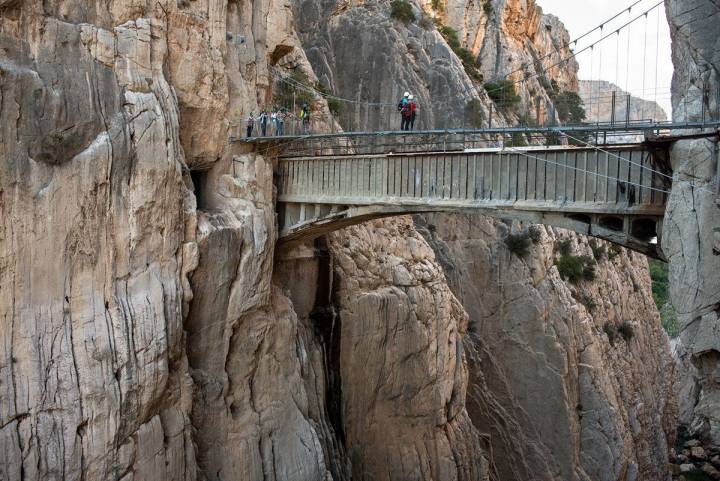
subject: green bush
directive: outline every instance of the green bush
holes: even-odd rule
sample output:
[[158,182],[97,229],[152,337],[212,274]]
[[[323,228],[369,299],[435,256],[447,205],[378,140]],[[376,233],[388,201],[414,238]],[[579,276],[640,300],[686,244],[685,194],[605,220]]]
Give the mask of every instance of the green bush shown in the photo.
[[563,91],[555,96],[555,105],[559,119],[564,123],[579,124],[583,122],[586,117],[586,113],[583,107],[583,102],[580,96],[576,92],[568,91]]
[[443,0],[432,0],[431,2],[431,6],[434,11],[439,12],[443,12],[444,10],[444,5]]
[[512,107],[520,103],[521,99],[516,91],[514,82],[510,80],[501,80],[494,82],[486,82],[483,86],[492,100],[501,107],[506,108]]
[[479,99],[473,99],[469,101],[465,104],[464,120],[466,125],[472,128],[481,128],[484,120],[482,110],[482,104]]
[[556,262],[556,265],[561,276],[565,280],[573,283],[577,283],[582,280],[588,281],[592,281],[596,279],[596,274],[595,262],[590,256],[577,256],[566,254],[562,254]]
[[292,84],[296,83],[309,86],[310,82],[307,76],[299,72],[294,72],[287,81],[278,80],[274,94],[274,104],[291,110],[295,106],[301,106],[305,103],[311,105],[315,100],[315,96],[306,89]]
[[476,57],[467,49],[462,47],[458,34],[453,28],[443,25],[439,25],[438,30],[446,41],[451,49],[458,57],[461,61],[467,74],[473,79],[477,81],[482,81],[483,79],[482,75],[479,70],[479,66]]
[[529,251],[531,244],[530,235],[526,232],[520,232],[522,233],[510,234],[505,238],[505,243],[509,250],[513,253],[519,257],[523,257],[527,255]]
[[561,277],[565,280],[574,283],[578,283],[583,277],[584,262],[579,256],[563,255],[555,262]]
[[679,323],[676,310],[669,302],[668,290],[669,288],[669,280],[668,267],[667,263],[659,260],[651,259],[649,263],[650,273],[652,284],[652,294],[656,305],[660,313],[662,325],[670,338],[676,338],[679,334]]
[[633,338],[634,334],[634,329],[632,323],[626,320],[618,327],[618,332],[623,338],[627,343]]
[[410,24],[416,20],[416,18],[411,5],[407,0],[393,0],[391,3],[391,17],[396,19],[402,22],[406,25]]
[[342,110],[343,104],[340,100],[336,98],[328,97],[333,95],[332,91],[325,85],[322,82],[318,81],[315,86],[315,89],[320,92],[326,99],[329,109],[333,115],[338,116]]

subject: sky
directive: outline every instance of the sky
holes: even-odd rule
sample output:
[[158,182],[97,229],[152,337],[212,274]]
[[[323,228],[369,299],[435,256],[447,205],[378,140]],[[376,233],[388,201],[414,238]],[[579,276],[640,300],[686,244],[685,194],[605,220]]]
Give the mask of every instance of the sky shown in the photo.
[[[671,110],[670,90],[673,70],[670,35],[663,4],[653,9],[645,18],[643,14],[657,4],[660,0],[640,0],[628,13],[627,8],[639,0],[536,0],[537,4],[542,7],[544,12],[557,16],[565,25],[573,40],[610,19],[625,9],[624,13],[614,20],[606,24],[602,31],[598,29],[571,46],[576,53],[604,37],[610,36],[590,50],[578,54],[577,59],[580,65],[579,77],[583,80],[606,80],[614,83],[634,96],[658,102],[670,116]],[[642,17],[622,30],[618,36],[615,32],[622,26],[638,16]]]

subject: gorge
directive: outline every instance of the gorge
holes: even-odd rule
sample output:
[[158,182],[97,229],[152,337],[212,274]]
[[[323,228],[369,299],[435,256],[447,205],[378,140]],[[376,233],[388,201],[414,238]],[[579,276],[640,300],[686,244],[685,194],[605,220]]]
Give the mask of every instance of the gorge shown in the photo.
[[[680,140],[670,148],[673,183],[662,228],[662,251],[668,262],[671,299],[681,328],[674,355],[654,301],[647,257],[636,252],[560,229],[469,214],[429,213],[372,220],[296,246],[279,245],[273,153],[234,140],[248,115],[273,104],[282,86],[278,78],[289,74],[358,104],[340,111],[320,95],[313,98],[314,128],[321,130],[397,128],[397,101],[407,89],[417,97],[424,127],[453,123],[507,126],[548,119],[558,92],[578,92],[578,65],[573,59],[546,76],[555,56],[570,56],[570,37],[560,21],[528,0],[410,1],[414,21],[399,20],[389,1],[277,0],[0,0],[0,480],[39,480],[514,481],[655,481],[680,475],[683,444],[691,438],[708,453],[698,470],[720,453],[720,401],[717,327],[720,323],[720,215],[716,137]],[[719,6],[708,0],[665,0],[675,68],[672,119],[693,122],[720,102],[697,85],[720,85]],[[517,86],[518,106],[504,109],[483,84],[520,69],[535,75]],[[580,259],[591,268],[573,283],[557,265],[563,259]],[[507,240],[520,233],[530,239],[521,255]]]

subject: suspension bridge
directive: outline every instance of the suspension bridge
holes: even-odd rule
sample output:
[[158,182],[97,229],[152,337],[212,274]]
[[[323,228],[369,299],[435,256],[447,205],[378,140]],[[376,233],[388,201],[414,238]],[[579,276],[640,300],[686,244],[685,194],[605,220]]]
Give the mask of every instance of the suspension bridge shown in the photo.
[[[657,119],[630,119],[630,95],[621,99],[611,92],[609,121],[562,125],[556,100],[548,116],[510,127],[512,118],[502,111],[508,107],[495,98],[484,128],[461,127],[407,132],[366,128],[359,132],[332,132],[300,135],[299,130],[289,128],[283,136],[235,138],[260,153],[276,159],[277,210],[281,242],[291,243],[309,240],[351,225],[382,217],[433,212],[479,213],[496,218],[555,226],[609,241],[656,258],[664,257],[659,247],[664,213],[674,178],[668,156],[674,141],[691,138],[710,138],[717,142],[720,125],[720,87],[714,92],[700,84],[701,112],[692,111],[685,122],[662,122]],[[614,37],[619,52],[622,32],[640,19],[645,21],[645,49],[649,13],[656,9],[659,21],[661,1],[616,29],[606,30],[606,22],[575,40],[573,44],[597,30],[601,39],[575,51],[571,57],[594,52],[598,45]],[[356,109],[395,109],[395,104],[343,99],[282,74],[278,80],[319,97],[349,103]],[[551,59],[552,52],[539,61],[550,60],[550,65],[510,83],[522,83],[566,65],[569,58]],[[626,118],[616,118],[615,109],[618,102],[625,103]],[[596,96],[598,104],[585,107],[600,110],[600,103],[609,101]],[[643,92],[645,88],[645,73],[643,65]],[[493,126],[493,105],[497,125]],[[658,91],[656,68],[655,97]]]

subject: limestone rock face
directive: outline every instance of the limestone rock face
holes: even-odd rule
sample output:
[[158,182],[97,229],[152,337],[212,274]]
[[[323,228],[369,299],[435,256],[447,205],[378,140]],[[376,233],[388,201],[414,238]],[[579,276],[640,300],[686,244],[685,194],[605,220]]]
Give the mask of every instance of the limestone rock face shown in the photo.
[[594,80],[590,81],[582,80],[580,84],[579,93],[585,105],[586,121],[591,122],[609,122],[613,119],[612,102],[612,95],[615,91],[616,100],[614,121],[619,122],[624,122],[628,119],[632,121],[634,120],[649,119],[653,121],[666,121],[669,117],[659,104],[654,101],[630,96],[630,103],[629,118],[627,106],[627,93],[612,82]]
[[378,221],[331,235],[330,249],[334,256],[338,281],[336,298],[341,324],[340,370],[342,381],[342,417],[345,429],[347,451],[355,480],[435,479],[440,480],[485,480],[488,474],[479,435],[465,408],[467,385],[467,369],[463,345],[468,316],[447,286],[442,271],[427,243],[418,235],[409,217],[390,221]]
[[514,86],[523,100],[520,105],[531,105],[529,109],[520,114],[542,121],[549,120],[552,88],[549,80],[553,79],[560,90],[578,91],[577,74],[579,67],[574,58],[566,61],[571,55],[569,34],[557,17],[543,13],[533,0],[494,0],[471,2],[448,0],[439,12],[433,10],[431,1],[422,2],[426,9],[458,32],[462,43],[478,58],[483,75],[487,81],[508,77],[511,81],[527,80]]
[[[717,201],[717,144],[711,141],[699,139],[675,143],[671,153],[671,161],[675,176],[663,228],[663,249],[670,262],[670,299],[677,309],[682,331],[679,338],[699,371],[700,392],[691,427],[692,434],[715,446],[720,445],[720,390],[718,386],[718,362],[720,350],[720,339],[718,335],[720,295],[720,205]],[[720,55],[718,29],[712,19],[720,13],[719,5],[699,1],[681,2],[668,0],[666,6],[673,42],[673,58],[675,73],[673,79],[673,120],[701,120],[703,111],[716,112],[719,100],[716,93],[720,80],[717,73],[720,66]],[[711,94],[703,96],[703,85]]]
[[[414,93],[419,105],[417,129],[437,128],[441,126],[461,126],[464,121],[464,112],[467,102],[482,95],[467,75],[460,61],[431,23],[425,28],[417,22],[406,25],[390,16],[389,2],[343,2],[335,0],[297,0],[294,5],[298,28],[307,55],[318,77],[331,87],[338,96],[360,102],[360,104],[344,104],[340,122],[346,130],[400,130],[400,117],[397,111],[397,104],[404,91]],[[422,15],[419,6],[413,5],[418,19]]]
[[464,342],[469,368],[468,411],[475,426],[489,438],[490,465],[497,470],[498,479],[589,480],[637,479],[646,480],[667,479],[668,452],[674,438],[676,408],[672,393],[673,360],[650,291],[650,281],[645,258],[629,251],[607,252],[608,245],[599,242],[596,279],[573,284],[562,279],[554,263],[560,241],[569,242],[574,255],[594,257],[587,239],[564,232],[537,227],[538,240],[523,259],[510,252],[502,239],[512,230],[510,226],[478,216],[430,215],[416,218],[421,230],[439,257],[452,289],[467,311],[470,319]]
[[178,102],[161,66],[169,59],[164,43],[150,41],[152,34],[165,37],[165,18],[161,23],[153,11],[139,10],[144,17],[128,21],[123,11],[86,7],[84,2],[44,3],[27,1],[5,3],[0,14],[0,201],[0,310],[2,338],[0,400],[0,477],[4,479],[130,479],[195,479],[196,472],[189,417],[192,389],[183,347],[182,310],[187,294],[186,274],[197,261],[193,248],[194,201],[184,182],[185,163],[179,133]]
[[[280,24],[286,11],[267,2],[198,0],[190,2],[63,2],[18,1],[0,3],[0,308],[2,349],[0,361],[0,479],[94,480],[221,479],[344,479],[337,444],[326,415],[322,350],[311,331],[294,313],[286,297],[272,287],[273,252],[276,238],[271,160],[232,147],[227,139],[236,120],[265,102],[254,93],[268,91],[267,58],[281,41],[306,69],[303,51],[295,51],[294,32],[267,34],[268,25]],[[244,44],[235,42],[237,31],[252,38]]]

